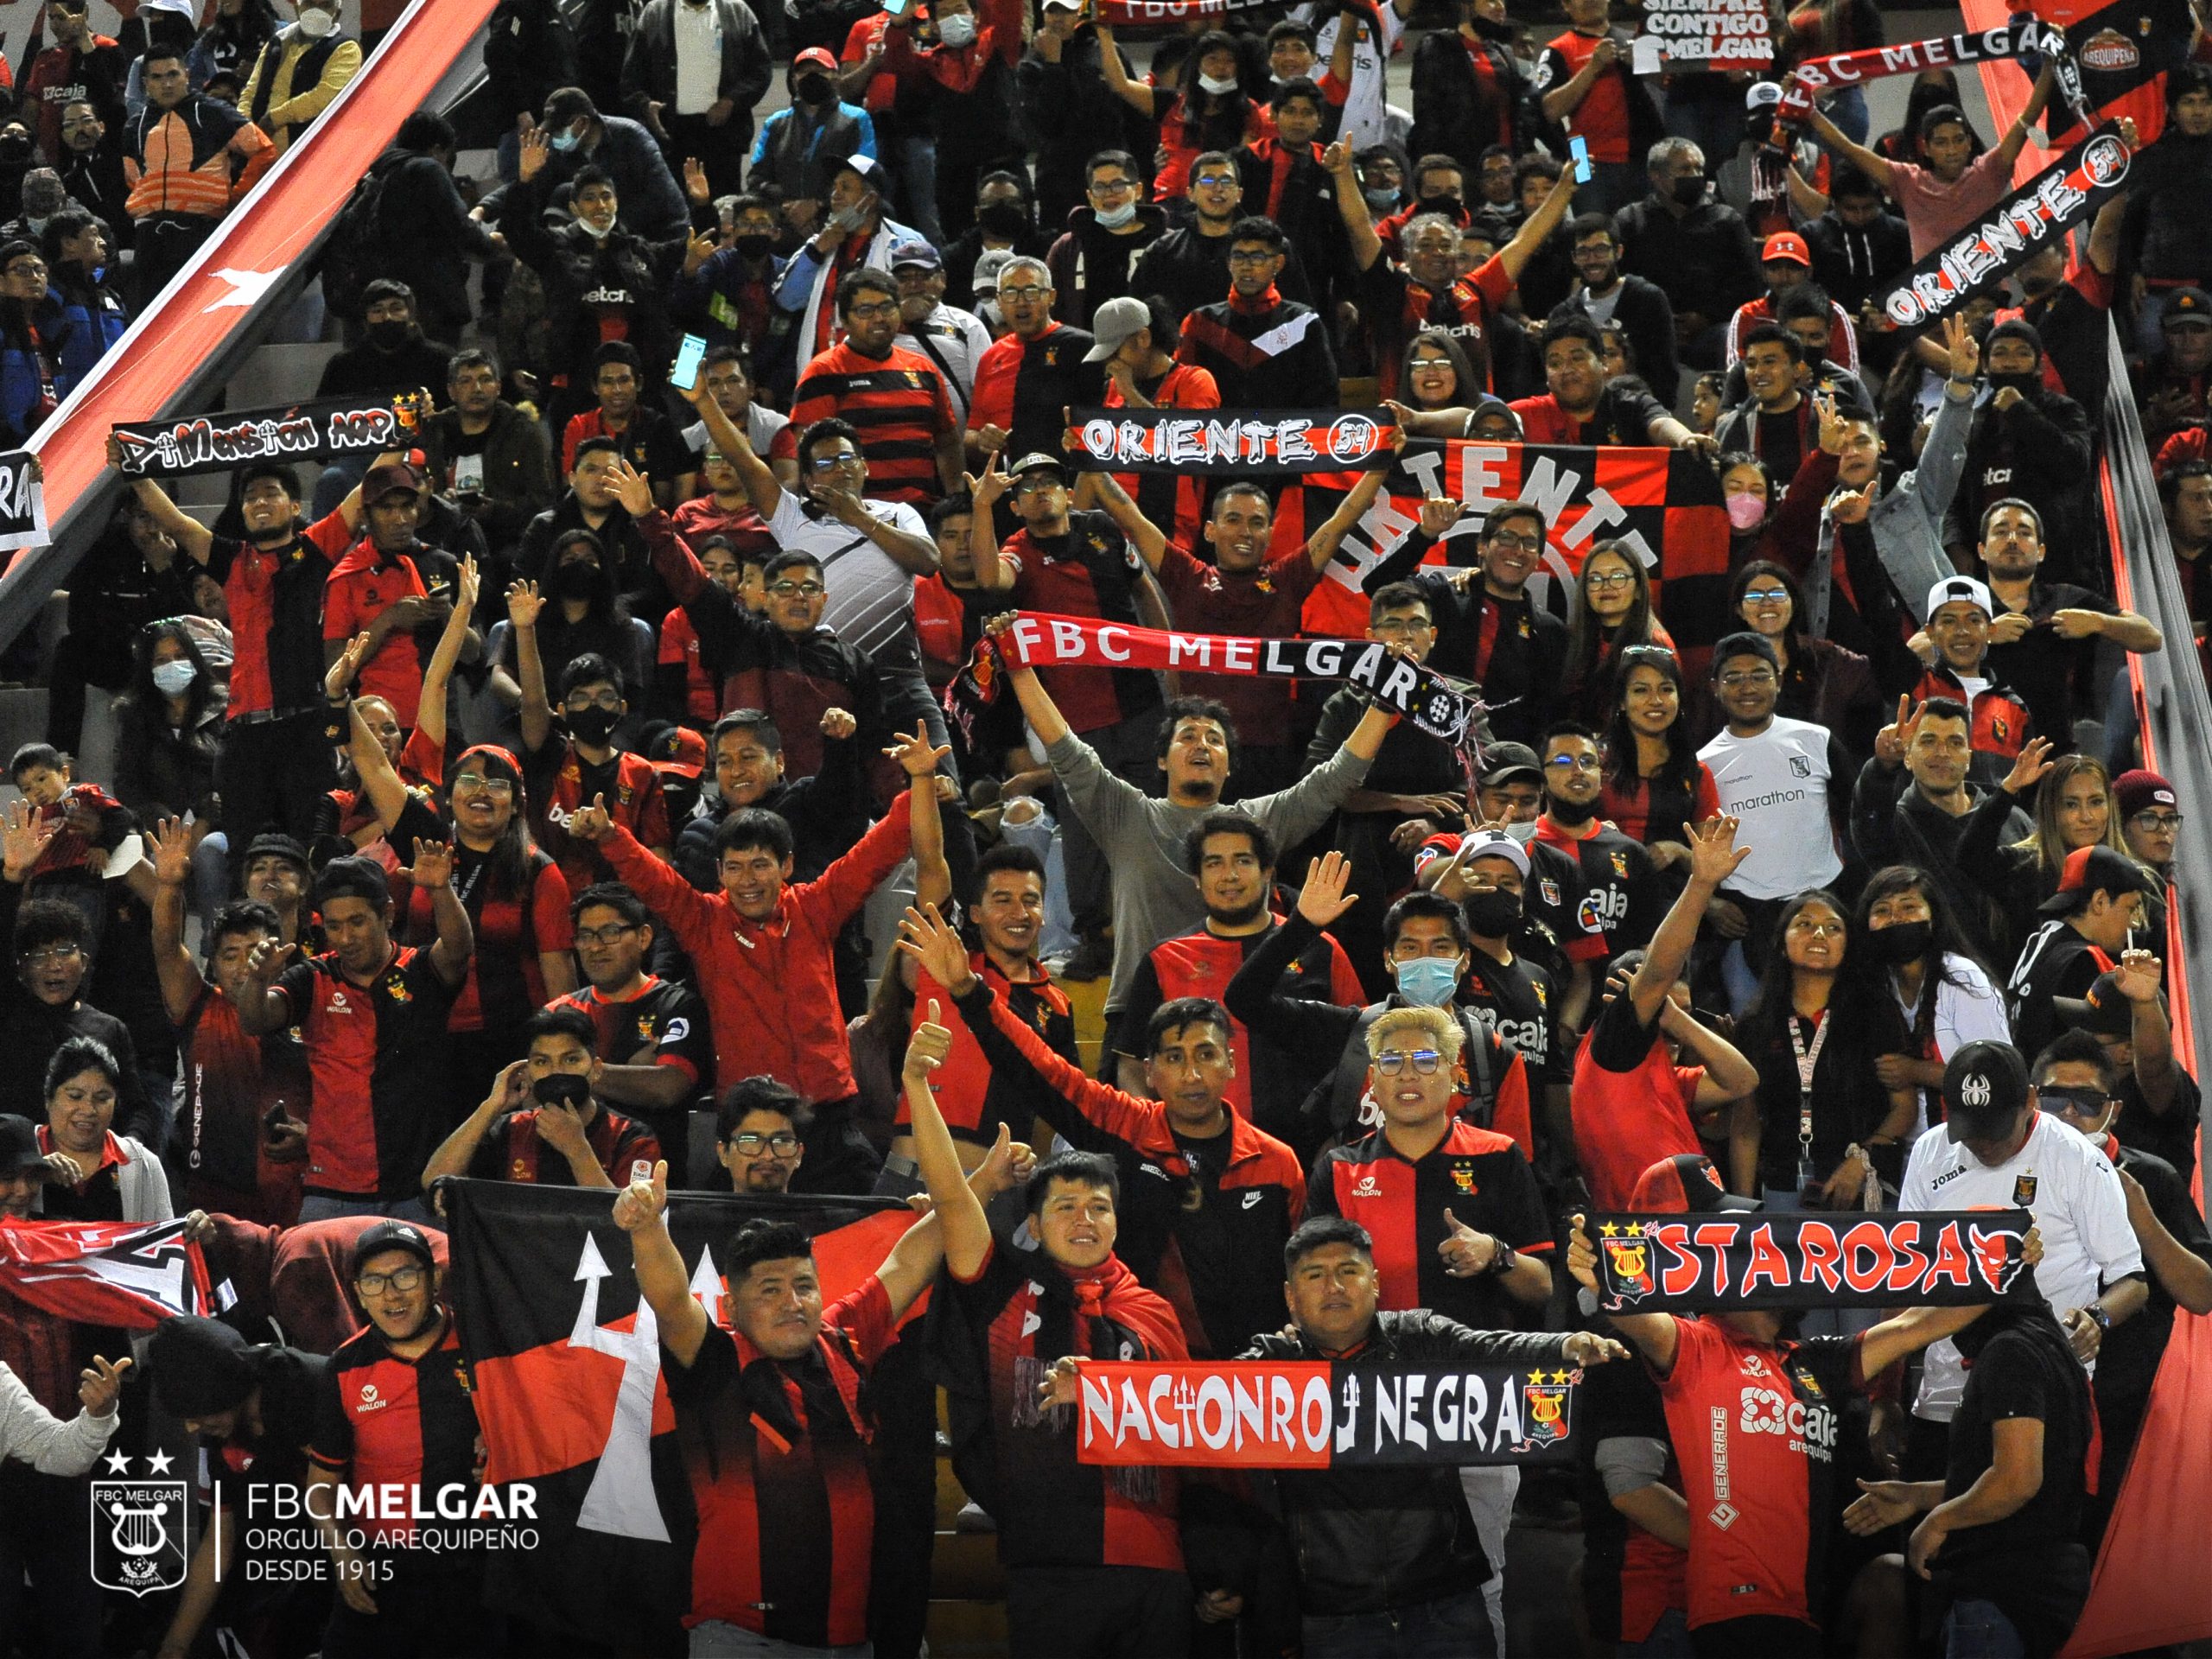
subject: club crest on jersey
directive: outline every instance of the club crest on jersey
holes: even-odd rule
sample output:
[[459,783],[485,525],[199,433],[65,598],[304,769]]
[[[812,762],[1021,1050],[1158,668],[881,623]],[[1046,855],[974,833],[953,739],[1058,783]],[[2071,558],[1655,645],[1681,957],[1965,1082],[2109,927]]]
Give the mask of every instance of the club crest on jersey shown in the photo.
[[2017,1208],[2032,1207],[2037,1190],[2037,1178],[2033,1173],[2016,1176],[2012,1194],[2012,1207]]
[[1562,1370],[1547,1374],[1540,1370],[1529,1373],[1529,1379],[1522,1387],[1524,1406],[1524,1443],[1533,1446],[1548,1446],[1566,1440],[1569,1434],[1572,1396],[1569,1374]]
[[395,974],[388,977],[385,984],[385,993],[394,1003],[403,1005],[411,1002],[411,992],[400,975]]
[[1626,855],[1620,851],[1611,851],[1609,855],[1611,863],[1616,876],[1625,880],[1629,874]]
[[1560,890],[1556,880],[1548,877],[1540,879],[1539,885],[1540,894],[1545,905],[1555,906],[1560,903]]
[[1456,1161],[1451,1168],[1450,1174],[1454,1186],[1464,1194],[1473,1196],[1477,1191],[1474,1169],[1470,1162]]

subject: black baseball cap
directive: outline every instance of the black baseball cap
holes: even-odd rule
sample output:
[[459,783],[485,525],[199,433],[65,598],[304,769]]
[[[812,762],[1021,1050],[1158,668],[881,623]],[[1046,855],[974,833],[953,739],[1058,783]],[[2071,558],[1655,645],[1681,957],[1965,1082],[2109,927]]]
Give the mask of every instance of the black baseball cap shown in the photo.
[[1640,1174],[1627,1206],[1633,1213],[1706,1213],[1757,1211],[1761,1208],[1759,1200],[1727,1192],[1718,1172],[1710,1159],[1700,1154],[1681,1154],[1654,1162]]
[[248,846],[245,856],[245,862],[250,865],[255,859],[267,855],[279,856],[296,865],[304,875],[311,877],[313,873],[309,856],[305,847],[296,838],[275,831],[265,831],[256,836]]
[[1535,753],[1529,746],[1513,741],[1499,741],[1486,746],[1481,752],[1482,768],[1480,786],[1491,789],[1523,775],[1540,785],[1545,781],[1544,770]]
[[435,1268],[435,1257],[429,1237],[423,1230],[405,1221],[387,1218],[364,1230],[356,1241],[353,1259],[352,1271],[358,1275],[363,1264],[378,1255],[395,1249],[415,1254],[426,1268]]
[[2082,1028],[2099,1037],[2124,1038],[2133,1034],[2133,1005],[2118,987],[2116,971],[2107,971],[2099,976],[2082,998],[2053,997],[2053,1009],[2063,1026]]
[[1982,1039],[1966,1044],[1953,1054],[1946,1065],[1942,1084],[1947,1132],[1952,1142],[1989,1137],[2008,1127],[2029,1097],[2029,1080],[2025,1064],[2018,1050],[2007,1043]]
[[0,1173],[13,1174],[26,1169],[37,1167],[43,1163],[43,1156],[39,1148],[35,1124],[29,1119],[12,1115],[0,1116]]
[[2149,882],[2133,860],[2108,845],[2098,843],[2070,852],[2064,861],[2057,890],[2039,906],[2040,912],[2050,916],[2069,916],[2100,892],[2116,896],[2149,891]]
[[1032,471],[1047,469],[1053,471],[1065,482],[1071,475],[1071,469],[1061,455],[1044,451],[1035,451],[1020,457],[1009,470],[1010,475],[1018,478]]
[[2176,326],[2212,326],[2212,297],[2202,289],[2192,285],[2168,290],[2160,310],[2160,325],[2162,328]]

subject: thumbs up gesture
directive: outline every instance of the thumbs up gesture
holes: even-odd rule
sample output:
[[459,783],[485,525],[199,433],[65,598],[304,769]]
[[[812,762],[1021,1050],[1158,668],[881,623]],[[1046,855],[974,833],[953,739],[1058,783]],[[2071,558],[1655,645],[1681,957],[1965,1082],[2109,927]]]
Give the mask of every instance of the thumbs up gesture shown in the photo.
[[1455,1277],[1466,1278],[1477,1276],[1488,1270],[1501,1248],[1497,1238],[1478,1231],[1459,1221],[1448,1207],[1443,1213],[1448,1231],[1438,1248],[1447,1274]]

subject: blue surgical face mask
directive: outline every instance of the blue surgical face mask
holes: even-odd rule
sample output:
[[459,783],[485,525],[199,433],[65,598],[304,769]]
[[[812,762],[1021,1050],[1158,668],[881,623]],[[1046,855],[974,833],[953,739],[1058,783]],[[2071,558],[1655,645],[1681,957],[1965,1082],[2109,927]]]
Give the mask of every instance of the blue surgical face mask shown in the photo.
[[1442,958],[1427,957],[1395,963],[1394,970],[1400,996],[1410,1006],[1440,1007],[1451,1001],[1461,977],[1462,965],[1459,957]]
[[581,136],[572,126],[555,134],[550,141],[551,146],[555,150],[564,154],[573,152],[581,143]]
[[176,658],[156,664],[152,667],[151,677],[157,690],[165,696],[180,696],[190,688],[197,676],[197,668],[188,659]]

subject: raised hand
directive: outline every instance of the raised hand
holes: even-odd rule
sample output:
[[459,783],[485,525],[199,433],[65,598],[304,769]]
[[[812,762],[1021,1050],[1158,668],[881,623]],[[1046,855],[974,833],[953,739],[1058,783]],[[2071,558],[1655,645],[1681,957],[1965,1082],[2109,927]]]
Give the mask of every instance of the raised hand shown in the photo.
[[836,706],[832,706],[825,709],[818,723],[818,730],[823,736],[841,741],[851,739],[857,733],[857,721],[850,711]]
[[687,199],[695,205],[704,206],[711,201],[710,186],[702,162],[695,156],[686,158],[683,164],[683,179]]
[[1422,501],[1419,512],[1419,526],[1421,533],[1433,540],[1443,538],[1465,514],[1465,505],[1456,499],[1445,497],[1427,497]]
[[1878,732],[1874,747],[1875,756],[1885,765],[1893,766],[1901,764],[1917,729],[1919,715],[1909,694],[1900,694],[1895,721]]
[[1813,397],[1813,404],[1818,422],[1818,440],[1821,449],[1830,455],[1840,455],[1849,432],[1849,424],[1840,416],[1836,397],[1833,391],[1816,391]]
[[1944,343],[1948,358],[1948,372],[1952,381],[1963,384],[1975,380],[1980,372],[1981,359],[1980,348],[1973,337],[1963,314],[1952,315],[1942,319]]
[[899,734],[897,742],[885,748],[884,753],[896,761],[910,779],[927,776],[935,772],[939,762],[950,753],[950,746],[936,746],[931,741],[925,723],[918,722],[912,734]]
[[976,512],[979,514],[995,505],[1011,489],[1013,480],[1007,471],[1003,449],[993,450],[988,457],[982,475],[963,474]]
[[473,554],[464,555],[461,564],[454,601],[455,608],[465,616],[474,614],[480,593],[480,572]]
[[1599,1289],[1596,1254],[1588,1233],[1586,1217],[1580,1212],[1572,1216],[1566,1263],[1570,1275],[1580,1287],[1596,1293]]
[[[939,1000],[932,997],[928,1003],[928,1019],[911,1033],[901,1075],[904,1082],[928,1086],[932,1075],[941,1067],[949,1054],[953,1033],[942,1023]],[[1001,1146],[1010,1141],[1010,1132],[1002,1122],[1000,1130]]]
[[495,1104],[495,1110],[502,1113],[519,1109],[530,1092],[529,1060],[524,1058],[508,1063],[497,1076],[487,1096],[486,1104]]
[[551,152],[550,134],[546,129],[534,125],[524,129],[519,135],[518,177],[524,185],[530,184],[540,174],[550,159]]
[[505,596],[508,616],[512,626],[517,630],[533,629],[543,607],[544,601],[535,581],[517,581],[509,585]]
[[650,1179],[635,1179],[618,1195],[611,1212],[614,1224],[626,1232],[634,1232],[654,1223],[665,1209],[668,1195],[668,1166],[664,1160],[656,1162]]
[[687,239],[685,257],[683,264],[683,273],[687,276],[696,274],[720,248],[715,236],[703,232],[691,233]]
[[2024,747],[1999,786],[2008,793],[2019,796],[2033,787],[2051,770],[2050,756],[2053,746],[2049,740],[2038,737],[2029,741]]
[[1001,1120],[995,1142],[982,1161],[969,1178],[969,1185],[985,1205],[1001,1193],[1026,1185],[1037,1161],[1034,1152],[1027,1144],[1013,1141],[1009,1126]]
[[298,950],[297,944],[279,944],[273,940],[265,940],[253,950],[247,961],[246,972],[250,981],[263,990],[273,985]]
[[159,820],[147,831],[147,846],[158,882],[164,887],[181,887],[186,885],[191,874],[191,859],[194,843],[191,830],[179,818],[170,817]]
[[1298,898],[1298,913],[1318,928],[1325,928],[1346,912],[1358,901],[1359,895],[1345,893],[1351,872],[1351,861],[1341,852],[1331,850],[1312,863]]
[[1630,1350],[1618,1341],[1588,1332],[1574,1332],[1567,1334],[1562,1341],[1562,1356],[1569,1363],[1580,1369],[1596,1364],[1630,1359]]
[[897,948],[913,957],[922,969],[957,997],[966,990],[975,976],[966,946],[957,931],[946,924],[934,904],[908,908],[901,923]]
[[1332,176],[1341,180],[1350,177],[1353,172],[1353,161],[1351,146],[1344,141],[1339,140],[1325,147],[1322,158],[1323,166]]
[[611,472],[613,495],[626,512],[632,518],[642,518],[652,512],[656,505],[649,478],[632,466],[626,458],[618,457]]
[[63,824],[60,817],[47,819],[26,800],[20,798],[6,805],[4,818],[0,818],[0,865],[7,880],[20,882],[34,866]]
[[416,887],[433,891],[449,887],[454,866],[455,852],[453,843],[418,839],[415,841],[411,881]]
[[1752,849],[1735,847],[1734,842],[1740,821],[1735,817],[1722,816],[1690,829],[1691,879],[1715,889],[1738,869]]
[[1831,494],[1827,505],[1830,518],[1837,524],[1852,524],[1862,523],[1867,518],[1872,505],[1872,485],[1858,491],[1840,489]]
[[79,1398],[83,1408],[91,1417],[105,1418],[114,1414],[119,1398],[124,1374],[135,1362],[128,1355],[112,1363],[103,1357],[94,1356],[90,1368],[81,1370]]
[[602,793],[595,796],[590,805],[580,808],[573,814],[567,828],[569,836],[590,843],[597,843],[611,835],[614,827]]
[[2162,965],[2160,960],[2148,950],[2132,949],[2124,952],[2112,971],[2114,986],[2131,1003],[2147,1003],[2155,1001],[2159,995]]
[[326,672],[324,685],[327,697],[334,701],[340,700],[358,680],[362,666],[369,652],[370,635],[365,631],[352,637]]

